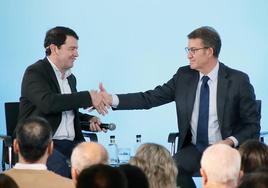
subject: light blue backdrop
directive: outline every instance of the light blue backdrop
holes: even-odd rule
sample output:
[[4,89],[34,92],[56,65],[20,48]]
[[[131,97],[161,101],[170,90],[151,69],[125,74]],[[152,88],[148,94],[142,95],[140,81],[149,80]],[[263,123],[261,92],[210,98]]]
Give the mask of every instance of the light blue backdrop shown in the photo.
[[[46,31],[52,27],[59,25],[67,26],[72,28],[79,34],[79,51],[80,55],[76,62],[73,70],[78,80],[78,90],[97,89],[99,81],[103,82],[108,91],[112,93],[120,93],[140,91],[145,91],[165,82],[170,79],[179,67],[188,64],[184,48],[187,44],[187,34],[196,28],[205,25],[213,26],[221,35],[223,45],[219,59],[227,65],[245,72],[250,76],[251,81],[255,88],[257,98],[262,100],[263,104],[262,119],[262,130],[268,130],[267,109],[268,105],[267,98],[268,84],[267,67],[268,41],[267,37],[268,29],[268,2],[264,0],[253,1],[249,0],[235,0],[217,1],[213,0],[193,1],[165,0],[135,0],[131,1],[125,0],[78,0],[74,1],[62,0],[31,0],[1,0],[0,5],[0,19],[1,29],[0,42],[1,66],[0,73],[1,77],[0,82],[1,93],[0,98],[0,116],[1,132],[4,132],[5,123],[3,103],[7,101],[18,101],[20,94],[20,85],[25,68],[44,56],[43,42]],[[110,111],[109,115],[102,117],[103,122],[113,122],[117,124],[117,128],[114,132],[98,133],[100,142],[107,146],[110,134],[114,134],[120,147],[128,147],[134,144],[136,134],[142,134],[143,142],[156,142],[168,147],[167,138],[168,132],[177,131],[175,105],[172,103],[167,105],[146,111]]]

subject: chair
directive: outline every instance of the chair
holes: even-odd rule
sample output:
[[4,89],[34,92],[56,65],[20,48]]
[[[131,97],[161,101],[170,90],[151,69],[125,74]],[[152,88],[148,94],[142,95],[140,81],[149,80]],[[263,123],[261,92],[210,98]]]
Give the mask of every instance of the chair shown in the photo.
[[9,164],[9,167],[10,169],[15,162],[16,160],[16,158],[11,156],[13,155],[12,148],[12,144],[13,140],[12,136],[17,124],[19,111],[19,102],[6,102],[4,105],[5,109],[6,127],[6,135],[2,135],[0,136],[3,140],[4,142],[2,150],[2,170],[5,170],[6,168],[6,164]]
[[[177,132],[171,132],[173,133],[169,133],[168,138],[168,143],[171,143],[171,147],[170,151],[173,156],[177,151],[178,143],[179,133]],[[262,131],[260,132],[260,136],[259,140],[264,143],[264,137],[268,135],[268,131]],[[256,100],[258,111],[261,116],[261,100]]]
[[[6,102],[4,105],[5,109],[6,127],[6,135],[0,134],[0,139],[3,140],[2,157],[2,171],[6,170],[6,164],[8,164],[10,169],[13,165],[14,165],[17,160],[17,156],[15,157],[11,157],[14,155],[12,150],[13,138],[13,134],[15,129],[17,125],[19,112],[19,102]],[[84,137],[88,137],[91,141],[98,142],[98,139],[96,134],[90,132],[88,126],[88,122],[81,122],[81,126]]]

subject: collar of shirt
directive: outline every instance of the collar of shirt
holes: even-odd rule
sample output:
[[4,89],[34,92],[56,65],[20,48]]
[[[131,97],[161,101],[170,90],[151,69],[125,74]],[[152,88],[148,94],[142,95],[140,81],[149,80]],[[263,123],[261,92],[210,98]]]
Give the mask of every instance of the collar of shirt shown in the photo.
[[16,163],[14,167],[12,168],[17,169],[23,169],[38,170],[47,170],[47,166],[46,165],[41,163],[33,164],[32,164]]
[[47,58],[53,69],[57,77],[62,79],[62,80],[65,79],[72,74],[71,69],[69,69],[64,73],[64,77],[62,78],[62,74],[55,64],[47,57]]
[[[207,75],[210,79],[212,82],[216,81],[218,76],[219,64],[219,62],[217,62],[215,67],[211,70],[212,71],[207,74]],[[200,77],[199,78],[199,82],[201,80],[204,75],[203,73],[199,72]]]

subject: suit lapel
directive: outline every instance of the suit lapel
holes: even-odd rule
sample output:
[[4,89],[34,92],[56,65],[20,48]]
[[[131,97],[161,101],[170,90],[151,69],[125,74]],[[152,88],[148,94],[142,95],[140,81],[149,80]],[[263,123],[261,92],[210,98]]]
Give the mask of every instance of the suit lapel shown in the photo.
[[194,71],[193,74],[190,75],[188,79],[190,79],[185,83],[190,83],[187,86],[187,93],[186,91],[187,95],[187,101],[186,105],[187,109],[187,116],[190,123],[192,117],[192,113],[194,105],[196,95],[196,91],[199,80],[199,73],[196,71]]
[[67,77],[68,82],[71,89],[72,94],[73,93],[77,91],[76,88],[75,79],[73,75],[71,75]]
[[228,75],[227,71],[226,70],[226,66],[224,64],[220,63],[218,75],[217,93],[217,112],[220,128],[223,122],[223,118],[225,102],[226,97],[228,89],[228,85],[229,81],[227,77]]
[[60,93],[61,93],[58,81],[57,80],[55,73],[52,67],[47,59],[48,58],[44,58],[44,67],[45,67],[48,79],[49,79],[51,80],[54,85],[55,83],[56,89],[57,87],[57,92]]

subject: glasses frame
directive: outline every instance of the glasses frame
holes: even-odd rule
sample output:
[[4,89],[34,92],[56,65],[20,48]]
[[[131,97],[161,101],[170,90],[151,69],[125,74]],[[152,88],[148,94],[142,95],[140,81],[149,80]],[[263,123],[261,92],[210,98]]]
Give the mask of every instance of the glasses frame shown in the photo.
[[207,49],[211,47],[194,48],[191,48],[185,47],[185,50],[188,56],[189,52],[190,54],[195,55],[196,51],[198,51],[202,49]]

